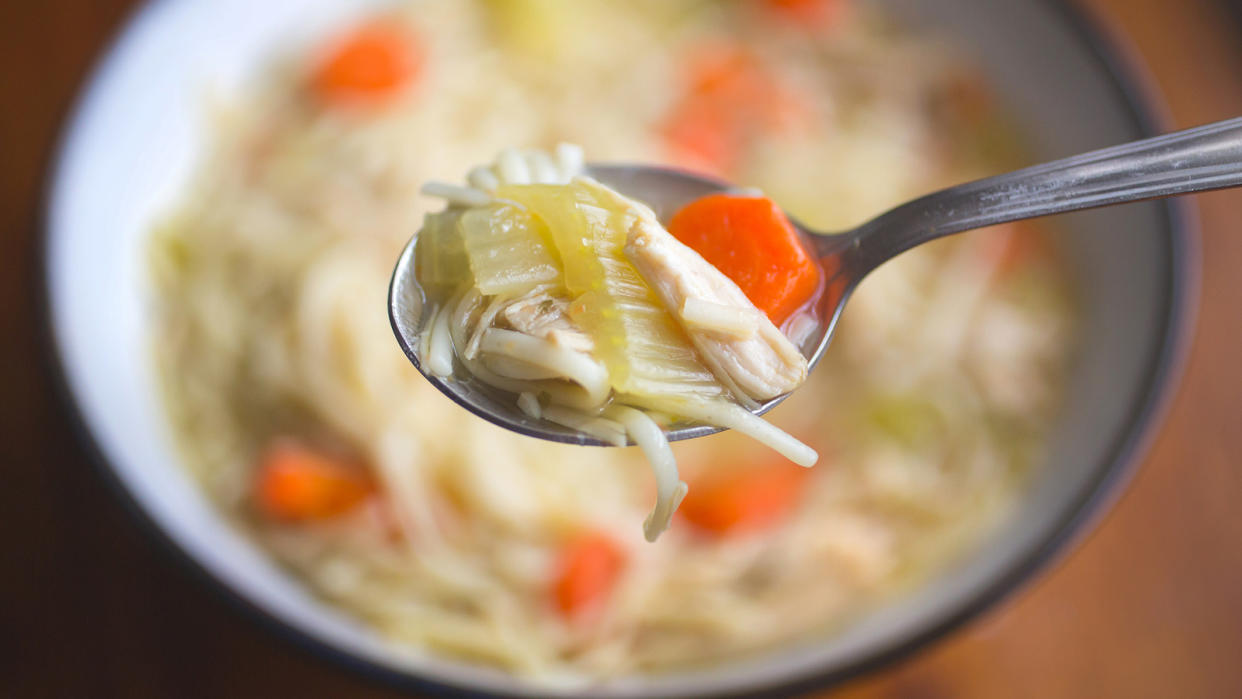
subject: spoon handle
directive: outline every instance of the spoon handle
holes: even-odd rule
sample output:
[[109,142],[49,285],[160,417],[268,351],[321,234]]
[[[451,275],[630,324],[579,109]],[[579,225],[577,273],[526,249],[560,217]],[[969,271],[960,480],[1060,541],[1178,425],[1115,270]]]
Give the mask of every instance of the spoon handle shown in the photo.
[[892,210],[861,226],[854,234],[857,259],[868,270],[903,251],[942,236],[996,224],[1085,209],[1242,185],[1242,118],[1237,118],[1104,149],[952,187],[926,196]]

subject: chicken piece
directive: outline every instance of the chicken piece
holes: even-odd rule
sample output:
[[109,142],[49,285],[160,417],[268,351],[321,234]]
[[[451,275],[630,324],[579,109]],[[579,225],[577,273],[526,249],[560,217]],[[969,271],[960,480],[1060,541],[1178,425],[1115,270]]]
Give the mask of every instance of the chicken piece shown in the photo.
[[590,337],[577,328],[568,315],[569,300],[544,291],[535,291],[511,302],[501,311],[501,315],[510,328],[518,332],[549,341],[563,348],[589,354],[594,348],[594,344]]
[[[720,381],[741,397],[755,401],[765,400],[790,392],[806,379],[808,371],[807,361],[799,351],[763,313],[759,312],[737,285],[693,250],[679,241],[649,215],[641,215],[629,231],[625,253],[657,295],[686,331],[704,361]],[[724,310],[735,309],[737,318],[752,318],[756,326],[753,334],[708,329],[687,321],[684,312],[688,299],[695,305]]]

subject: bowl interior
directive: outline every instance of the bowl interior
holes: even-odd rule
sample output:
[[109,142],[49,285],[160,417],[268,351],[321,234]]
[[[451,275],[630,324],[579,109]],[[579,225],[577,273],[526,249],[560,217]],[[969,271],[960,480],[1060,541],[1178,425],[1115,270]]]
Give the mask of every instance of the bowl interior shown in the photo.
[[[53,336],[76,407],[102,455],[133,500],[167,537],[239,598],[321,645],[397,675],[412,674],[448,685],[509,693],[524,691],[507,676],[394,648],[346,616],[318,602],[216,514],[182,471],[160,403],[149,345],[150,308],[143,242],[151,223],[172,205],[204,146],[202,108],[208,92],[233,90],[253,67],[294,37],[314,35],[378,2],[338,0],[152,2],[137,14],[92,79],[66,134],[52,186],[46,262]],[[1174,328],[1179,258],[1166,204],[1145,204],[1065,217],[1066,243],[1081,286],[1084,318],[1081,352],[1073,369],[1067,409],[1056,428],[1050,456],[1018,511],[979,548],[936,581],[868,616],[830,640],[710,671],[693,671],[650,680],[628,679],[606,688],[612,694],[676,695],[740,691],[854,669],[925,638],[1010,588],[1050,552],[1110,476],[1121,470],[1151,414]],[[1035,0],[939,0],[886,0],[880,3],[914,26],[932,26],[974,52],[1024,129],[1038,158],[1047,159],[1138,138],[1143,127],[1108,69],[1058,3]]]

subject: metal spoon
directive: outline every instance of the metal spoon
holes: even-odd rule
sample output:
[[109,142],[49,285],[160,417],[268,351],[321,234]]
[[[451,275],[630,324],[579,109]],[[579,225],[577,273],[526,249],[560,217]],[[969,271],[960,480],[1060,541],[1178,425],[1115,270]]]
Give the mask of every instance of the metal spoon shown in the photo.
[[[947,235],[1003,223],[1086,209],[1242,185],[1242,117],[1101,150],[945,189],[897,207],[852,230],[830,234],[813,231],[795,221],[810,249],[816,252],[825,271],[826,290],[816,310],[822,323],[802,348],[812,368],[825,353],[847,299],[862,279],[884,262],[913,247]],[[572,444],[608,446],[568,428],[528,417],[517,408],[514,396],[461,374],[446,380],[426,373],[418,354],[419,338],[428,320],[422,312],[427,299],[415,276],[415,243],[411,239],[396,264],[389,291],[389,316],[396,336],[407,357],[436,387],[468,410],[493,423],[525,435]],[[693,199],[734,187],[728,183],[681,171],[649,166],[595,164],[588,166],[588,174],[623,193],[651,205],[662,220]],[[717,433],[720,429],[701,425],[674,425],[666,434],[671,441]],[[754,412],[761,415],[780,403],[785,396],[767,401]]]

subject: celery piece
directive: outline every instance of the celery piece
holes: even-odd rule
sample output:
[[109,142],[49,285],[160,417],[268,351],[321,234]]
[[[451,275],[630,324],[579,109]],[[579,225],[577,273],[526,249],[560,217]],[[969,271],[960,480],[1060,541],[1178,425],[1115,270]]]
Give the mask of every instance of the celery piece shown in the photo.
[[476,288],[484,295],[519,296],[539,285],[557,282],[561,276],[561,269],[543,223],[531,214],[510,205],[493,204],[488,206],[469,210],[461,215],[460,232]]
[[576,3],[568,3],[561,0],[486,0],[484,6],[488,9],[494,30],[501,43],[517,52],[548,60],[555,59],[564,43],[564,38],[573,24],[572,19],[566,15],[577,11]]
[[416,243],[416,273],[420,284],[425,287],[456,287],[469,284],[472,279],[462,239],[458,229],[459,211],[445,211],[426,215]]
[[565,285],[574,299],[569,311],[570,318],[595,342],[595,353],[608,369],[614,390],[630,399],[677,397],[713,398],[725,395],[725,390],[698,358],[691,342],[623,252],[627,234],[638,218],[627,199],[595,182],[579,179],[567,185],[520,185],[501,187],[496,196],[520,203],[546,224],[563,266]]

